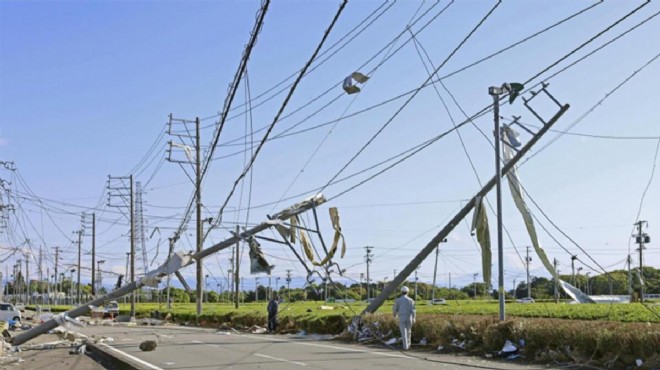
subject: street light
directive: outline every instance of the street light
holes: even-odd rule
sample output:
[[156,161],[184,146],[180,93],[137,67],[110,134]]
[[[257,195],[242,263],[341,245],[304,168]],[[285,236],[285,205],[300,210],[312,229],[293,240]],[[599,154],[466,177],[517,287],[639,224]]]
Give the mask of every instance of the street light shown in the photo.
[[502,322],[505,318],[505,303],[504,280],[503,245],[502,228],[502,210],[501,187],[501,173],[500,150],[500,141],[499,104],[500,96],[506,93],[509,93],[509,103],[511,104],[523,89],[524,85],[517,83],[505,83],[500,87],[492,86],[487,90],[493,99],[494,123],[495,144],[496,180],[497,216],[498,261],[498,266],[499,270],[498,279],[499,305],[499,318]]

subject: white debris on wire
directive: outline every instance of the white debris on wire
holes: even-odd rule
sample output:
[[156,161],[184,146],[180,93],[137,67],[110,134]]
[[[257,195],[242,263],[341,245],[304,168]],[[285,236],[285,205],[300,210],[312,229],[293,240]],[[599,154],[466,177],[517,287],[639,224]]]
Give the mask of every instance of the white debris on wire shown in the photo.
[[343,84],[343,88],[348,95],[360,92],[362,90],[354,84],[354,81],[362,84],[366,82],[369,78],[369,77],[359,72],[355,72],[345,78]]

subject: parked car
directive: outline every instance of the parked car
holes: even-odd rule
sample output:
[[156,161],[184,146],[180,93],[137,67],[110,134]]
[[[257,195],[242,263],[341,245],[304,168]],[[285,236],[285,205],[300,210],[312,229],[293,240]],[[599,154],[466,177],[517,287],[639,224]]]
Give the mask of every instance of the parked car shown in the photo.
[[15,308],[12,304],[4,303],[0,303],[0,321],[7,321],[12,320],[17,321],[21,321],[21,315],[20,311]]
[[533,298],[529,297],[527,297],[520,299],[516,300],[516,302],[526,304],[535,303],[535,300]]
[[21,302],[19,302],[15,304],[14,307],[21,312],[25,312],[25,304]]
[[117,301],[109,301],[105,306],[105,310],[106,310],[108,315],[112,317],[116,317],[119,313],[119,306]]
[[445,299],[440,298],[438,299],[434,299],[428,302],[431,304],[434,305],[446,305],[447,303]]

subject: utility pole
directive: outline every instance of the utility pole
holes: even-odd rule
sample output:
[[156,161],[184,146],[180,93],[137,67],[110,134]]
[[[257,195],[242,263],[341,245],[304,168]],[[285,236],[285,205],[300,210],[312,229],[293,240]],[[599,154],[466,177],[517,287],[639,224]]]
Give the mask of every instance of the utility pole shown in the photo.
[[630,297],[632,302],[632,295],[633,291],[632,286],[633,286],[632,281],[632,272],[631,267],[632,259],[631,255],[628,255],[627,259],[628,267],[628,294]]
[[287,272],[286,278],[287,286],[288,298],[288,302],[291,302],[290,288],[291,278],[291,271],[293,271],[289,269],[285,271]]
[[590,291],[590,280],[589,282],[590,276],[591,271],[587,271],[585,275],[586,275],[586,293],[587,295],[591,294]]
[[[235,267],[234,271],[235,275],[234,277],[235,289],[235,308],[238,310],[239,306],[240,290],[239,292],[240,275],[239,273],[240,265],[239,251],[240,247],[240,240],[237,240],[235,248]],[[240,228],[237,224],[236,229],[236,235],[240,235]]]
[[[170,290],[171,276],[172,275],[168,274],[166,280],[167,291],[166,292],[167,308],[170,309],[172,308],[170,301]],[[169,243],[168,260],[172,258],[175,240],[174,238],[168,238]]]
[[362,280],[364,280],[364,272],[361,272],[360,275],[360,300],[362,300]]
[[526,263],[527,283],[527,290],[528,292],[527,297],[531,298],[531,294],[530,275],[530,267],[531,257],[529,256],[530,246],[526,246]]
[[571,255],[571,260],[572,278],[572,282],[570,282],[574,285],[576,285],[575,268],[575,267],[574,263],[577,258],[577,255],[573,255],[572,257]]
[[436,246],[436,252],[434,268],[433,280],[432,295],[431,299],[432,303],[435,299],[436,285],[437,270],[438,262],[439,249],[439,246],[440,245]]
[[[130,242],[130,253],[127,254],[130,256],[130,281],[132,285],[135,281],[135,226],[134,195],[133,176],[132,174],[128,176],[116,177],[108,176],[107,188],[108,188],[108,207],[125,208],[129,208]],[[135,316],[135,304],[136,296],[135,291],[132,290],[130,300],[131,305],[130,314],[131,318]],[[112,200],[118,198],[121,200],[117,203],[113,203]],[[128,197],[128,206],[125,204]],[[126,181],[128,181],[128,185],[127,187]]]
[[102,276],[101,265],[105,263],[105,260],[98,260],[97,263],[98,267],[97,272],[98,276],[97,280],[98,288],[96,292],[100,291],[102,287]]
[[267,294],[268,292],[268,300],[272,300],[272,278],[270,272],[268,275],[268,280],[269,288]]
[[77,301],[79,305],[81,301],[82,303],[82,298],[81,293],[82,289],[80,289],[81,266],[81,254],[82,234],[83,232],[81,228],[81,230],[77,231],[78,237],[78,253],[77,274],[77,290],[76,288],[77,296]]
[[[184,163],[191,164],[195,173],[194,185],[195,191],[194,195],[196,208],[196,255],[202,251],[202,244],[203,240],[201,211],[202,207],[201,198],[201,181],[202,177],[201,168],[201,148],[200,125],[200,119],[197,117],[194,122],[195,126],[195,136],[190,135],[187,126],[193,121],[182,119],[176,119],[169,115],[168,133],[177,137],[182,141],[191,140],[195,151],[195,157],[193,158],[191,146],[185,144],[169,141],[168,157],[168,161],[181,164]],[[196,260],[196,318],[198,322],[202,309],[202,299],[203,263],[202,258]],[[173,158],[173,147],[182,149],[187,159],[177,159]],[[184,125],[186,134],[173,130],[173,123]]]
[[259,277],[255,277],[255,302],[257,302],[259,301],[258,296]]
[[452,284],[451,277],[451,273],[450,271],[448,275],[449,285],[449,293],[451,298],[453,298]]
[[472,299],[476,299],[477,295],[477,287],[476,278],[478,275],[478,273],[473,273],[473,291],[474,289],[473,296],[474,298]]
[[415,271],[414,291],[415,299],[417,299],[418,292],[417,287],[418,289],[418,274],[419,266]]
[[29,252],[25,254],[26,274],[25,280],[26,282],[26,295],[25,304],[28,305],[30,304],[30,281],[29,268],[30,254]]
[[370,252],[372,251],[374,247],[372,246],[365,246],[366,253],[365,256],[367,276],[366,280],[367,284],[367,300],[369,300],[370,296],[370,272],[369,270],[370,264],[374,255]]
[[59,291],[57,281],[59,275],[58,274],[59,255],[60,247],[56,246],[55,248],[54,246],[55,252],[55,263],[54,267],[55,277],[55,294],[56,300],[55,305],[59,304]]
[[[201,212],[202,208],[201,197],[201,155],[200,132],[200,120],[197,116],[195,122],[196,138],[195,142],[196,146],[195,171],[196,176],[195,181],[196,214],[197,218],[196,227],[196,253],[200,253],[202,250],[202,219]],[[199,258],[196,262],[197,296],[197,306],[196,310],[197,322],[202,311],[202,305],[201,301],[202,297],[202,288],[201,283],[203,275],[203,260]]]
[[[555,303],[559,303],[559,283],[558,279],[554,279],[554,293]],[[558,261],[555,257],[553,261],[554,269],[556,271],[558,271]],[[557,276],[559,276],[559,273],[557,273]]]
[[648,222],[641,220],[635,223],[637,227],[638,232],[636,236],[636,243],[640,245],[637,251],[639,251],[639,261],[640,283],[640,302],[643,303],[644,301],[644,286],[643,263],[643,250],[647,248],[643,245],[650,242],[650,236],[646,233],[641,232],[644,225],[648,226]]
[[502,322],[505,318],[505,300],[504,277],[504,263],[502,223],[502,209],[501,178],[502,174],[501,167],[500,143],[501,139],[499,104],[500,96],[506,93],[510,95],[510,102],[511,104],[519,92],[523,89],[523,85],[504,83],[501,87],[495,86],[489,87],[488,92],[492,97],[493,101],[494,121],[495,148],[495,174],[497,229],[498,265],[499,318]]
[[[96,291],[96,280],[95,276],[96,258],[95,242],[96,236],[96,228],[95,226],[96,222],[95,217],[95,213],[92,213],[92,269],[92,292],[91,292],[93,297],[96,297],[97,292]],[[100,271],[100,266],[99,268],[99,273]]]

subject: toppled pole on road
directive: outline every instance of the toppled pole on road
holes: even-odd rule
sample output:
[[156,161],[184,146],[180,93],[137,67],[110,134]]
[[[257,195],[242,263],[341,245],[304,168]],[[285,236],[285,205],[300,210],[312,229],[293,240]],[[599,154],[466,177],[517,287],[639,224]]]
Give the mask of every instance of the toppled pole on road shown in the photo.
[[[449,221],[449,222],[413,259],[410,263],[403,268],[399,274],[386,285],[382,291],[368,306],[361,314],[374,313],[385,301],[414,271],[435,249],[450,233],[469,213],[475,206],[477,199],[483,197],[496,185],[497,174]],[[557,102],[560,107],[559,111],[533,136],[526,145],[522,147],[512,159],[504,165],[499,176],[505,176],[531,148],[557,121],[569,108],[569,104],[561,105]]]
[[325,197],[321,194],[317,194],[272,216],[266,221],[248,230],[242,232],[199,252],[194,254],[178,252],[173,255],[161,266],[155,270],[149,272],[142,278],[115,290],[106,295],[55,316],[46,322],[7,340],[15,346],[20,345],[65,323],[69,319],[75,318],[90,311],[90,306],[102,306],[106,301],[119,298],[144,286],[157,287],[161,280],[165,277],[176,273],[181,269],[231,246],[240,241],[276,225],[326,202]]

